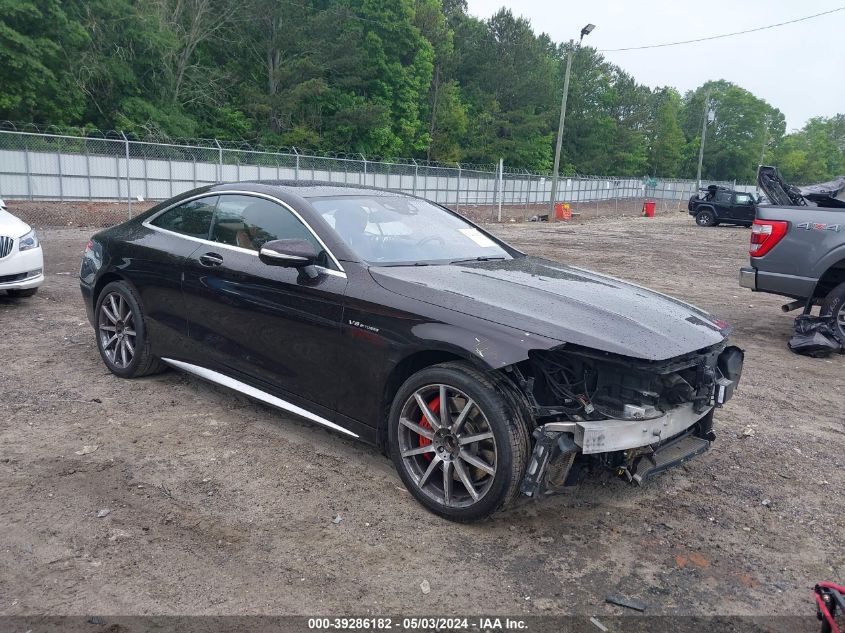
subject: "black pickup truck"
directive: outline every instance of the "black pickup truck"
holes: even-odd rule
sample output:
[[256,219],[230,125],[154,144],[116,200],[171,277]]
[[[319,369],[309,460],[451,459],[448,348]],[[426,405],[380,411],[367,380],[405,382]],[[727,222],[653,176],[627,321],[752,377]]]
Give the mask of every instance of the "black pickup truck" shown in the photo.
[[699,193],[689,198],[688,207],[689,214],[694,217],[696,224],[703,227],[715,226],[721,223],[740,225],[750,227],[754,221],[757,201],[754,195],[744,192],[735,191],[725,187],[713,185],[701,189]]

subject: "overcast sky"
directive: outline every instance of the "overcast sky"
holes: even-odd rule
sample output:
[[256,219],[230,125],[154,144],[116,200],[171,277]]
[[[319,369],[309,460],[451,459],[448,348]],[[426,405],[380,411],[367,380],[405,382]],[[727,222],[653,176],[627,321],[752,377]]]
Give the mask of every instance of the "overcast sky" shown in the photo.
[[[725,79],[743,87],[782,111],[786,117],[787,131],[800,127],[812,116],[831,116],[839,112],[845,113],[845,10],[799,23],[713,41],[647,50],[603,53],[607,59],[631,74],[639,82],[652,87],[671,85],[683,93],[709,80]],[[710,0],[706,2],[687,0],[580,0],[468,0],[469,14],[486,19],[503,6],[530,20],[536,32],[546,32],[557,42],[579,37],[580,29],[588,22],[598,26],[584,41],[599,50],[664,43],[755,28],[817,13],[845,5],[845,0]]]

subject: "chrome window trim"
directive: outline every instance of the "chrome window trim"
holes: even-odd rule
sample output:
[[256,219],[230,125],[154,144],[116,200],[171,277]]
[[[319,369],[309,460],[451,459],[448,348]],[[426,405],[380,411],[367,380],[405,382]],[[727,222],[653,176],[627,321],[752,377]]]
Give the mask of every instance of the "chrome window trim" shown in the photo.
[[169,358],[162,358],[161,360],[174,367],[220,385],[224,386],[283,410],[300,416],[304,418],[355,438],[359,438],[359,435],[321,416],[271,394],[226,375],[208,368]]
[[151,222],[161,215],[176,207],[189,202],[206,197],[221,197],[225,195],[242,195],[263,198],[278,204],[292,213],[308,230],[328,254],[337,269],[336,271],[322,267],[316,267],[326,272],[335,272],[345,273],[345,270],[333,253],[321,238],[296,210],[281,199],[268,194],[242,190],[227,190],[223,192],[206,192],[183,199],[164,208],[142,222],[142,226],[152,230],[163,232],[194,241],[253,255],[258,256],[258,252],[252,250],[212,241],[187,235],[152,225]]

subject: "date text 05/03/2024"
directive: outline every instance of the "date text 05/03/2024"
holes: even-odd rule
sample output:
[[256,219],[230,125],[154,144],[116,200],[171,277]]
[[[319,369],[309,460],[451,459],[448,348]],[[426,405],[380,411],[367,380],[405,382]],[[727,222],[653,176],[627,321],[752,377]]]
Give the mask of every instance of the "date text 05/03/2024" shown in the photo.
[[308,618],[308,629],[317,631],[324,630],[354,630],[358,629],[375,630],[463,630],[486,631],[515,630],[527,630],[528,626],[526,621],[520,619],[493,617],[415,617],[396,618],[388,617],[351,617],[329,618]]

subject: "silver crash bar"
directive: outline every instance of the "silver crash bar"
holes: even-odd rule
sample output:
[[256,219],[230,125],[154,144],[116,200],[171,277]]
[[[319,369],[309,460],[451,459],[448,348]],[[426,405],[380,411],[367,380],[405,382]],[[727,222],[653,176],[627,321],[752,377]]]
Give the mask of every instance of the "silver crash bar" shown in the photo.
[[543,431],[572,433],[576,444],[581,447],[583,454],[602,453],[641,447],[656,443],[674,436],[691,427],[711,411],[712,406],[701,412],[695,412],[692,403],[687,403],[669,411],[661,417],[648,420],[633,420],[611,419],[595,421],[565,422],[550,422],[542,426]]

